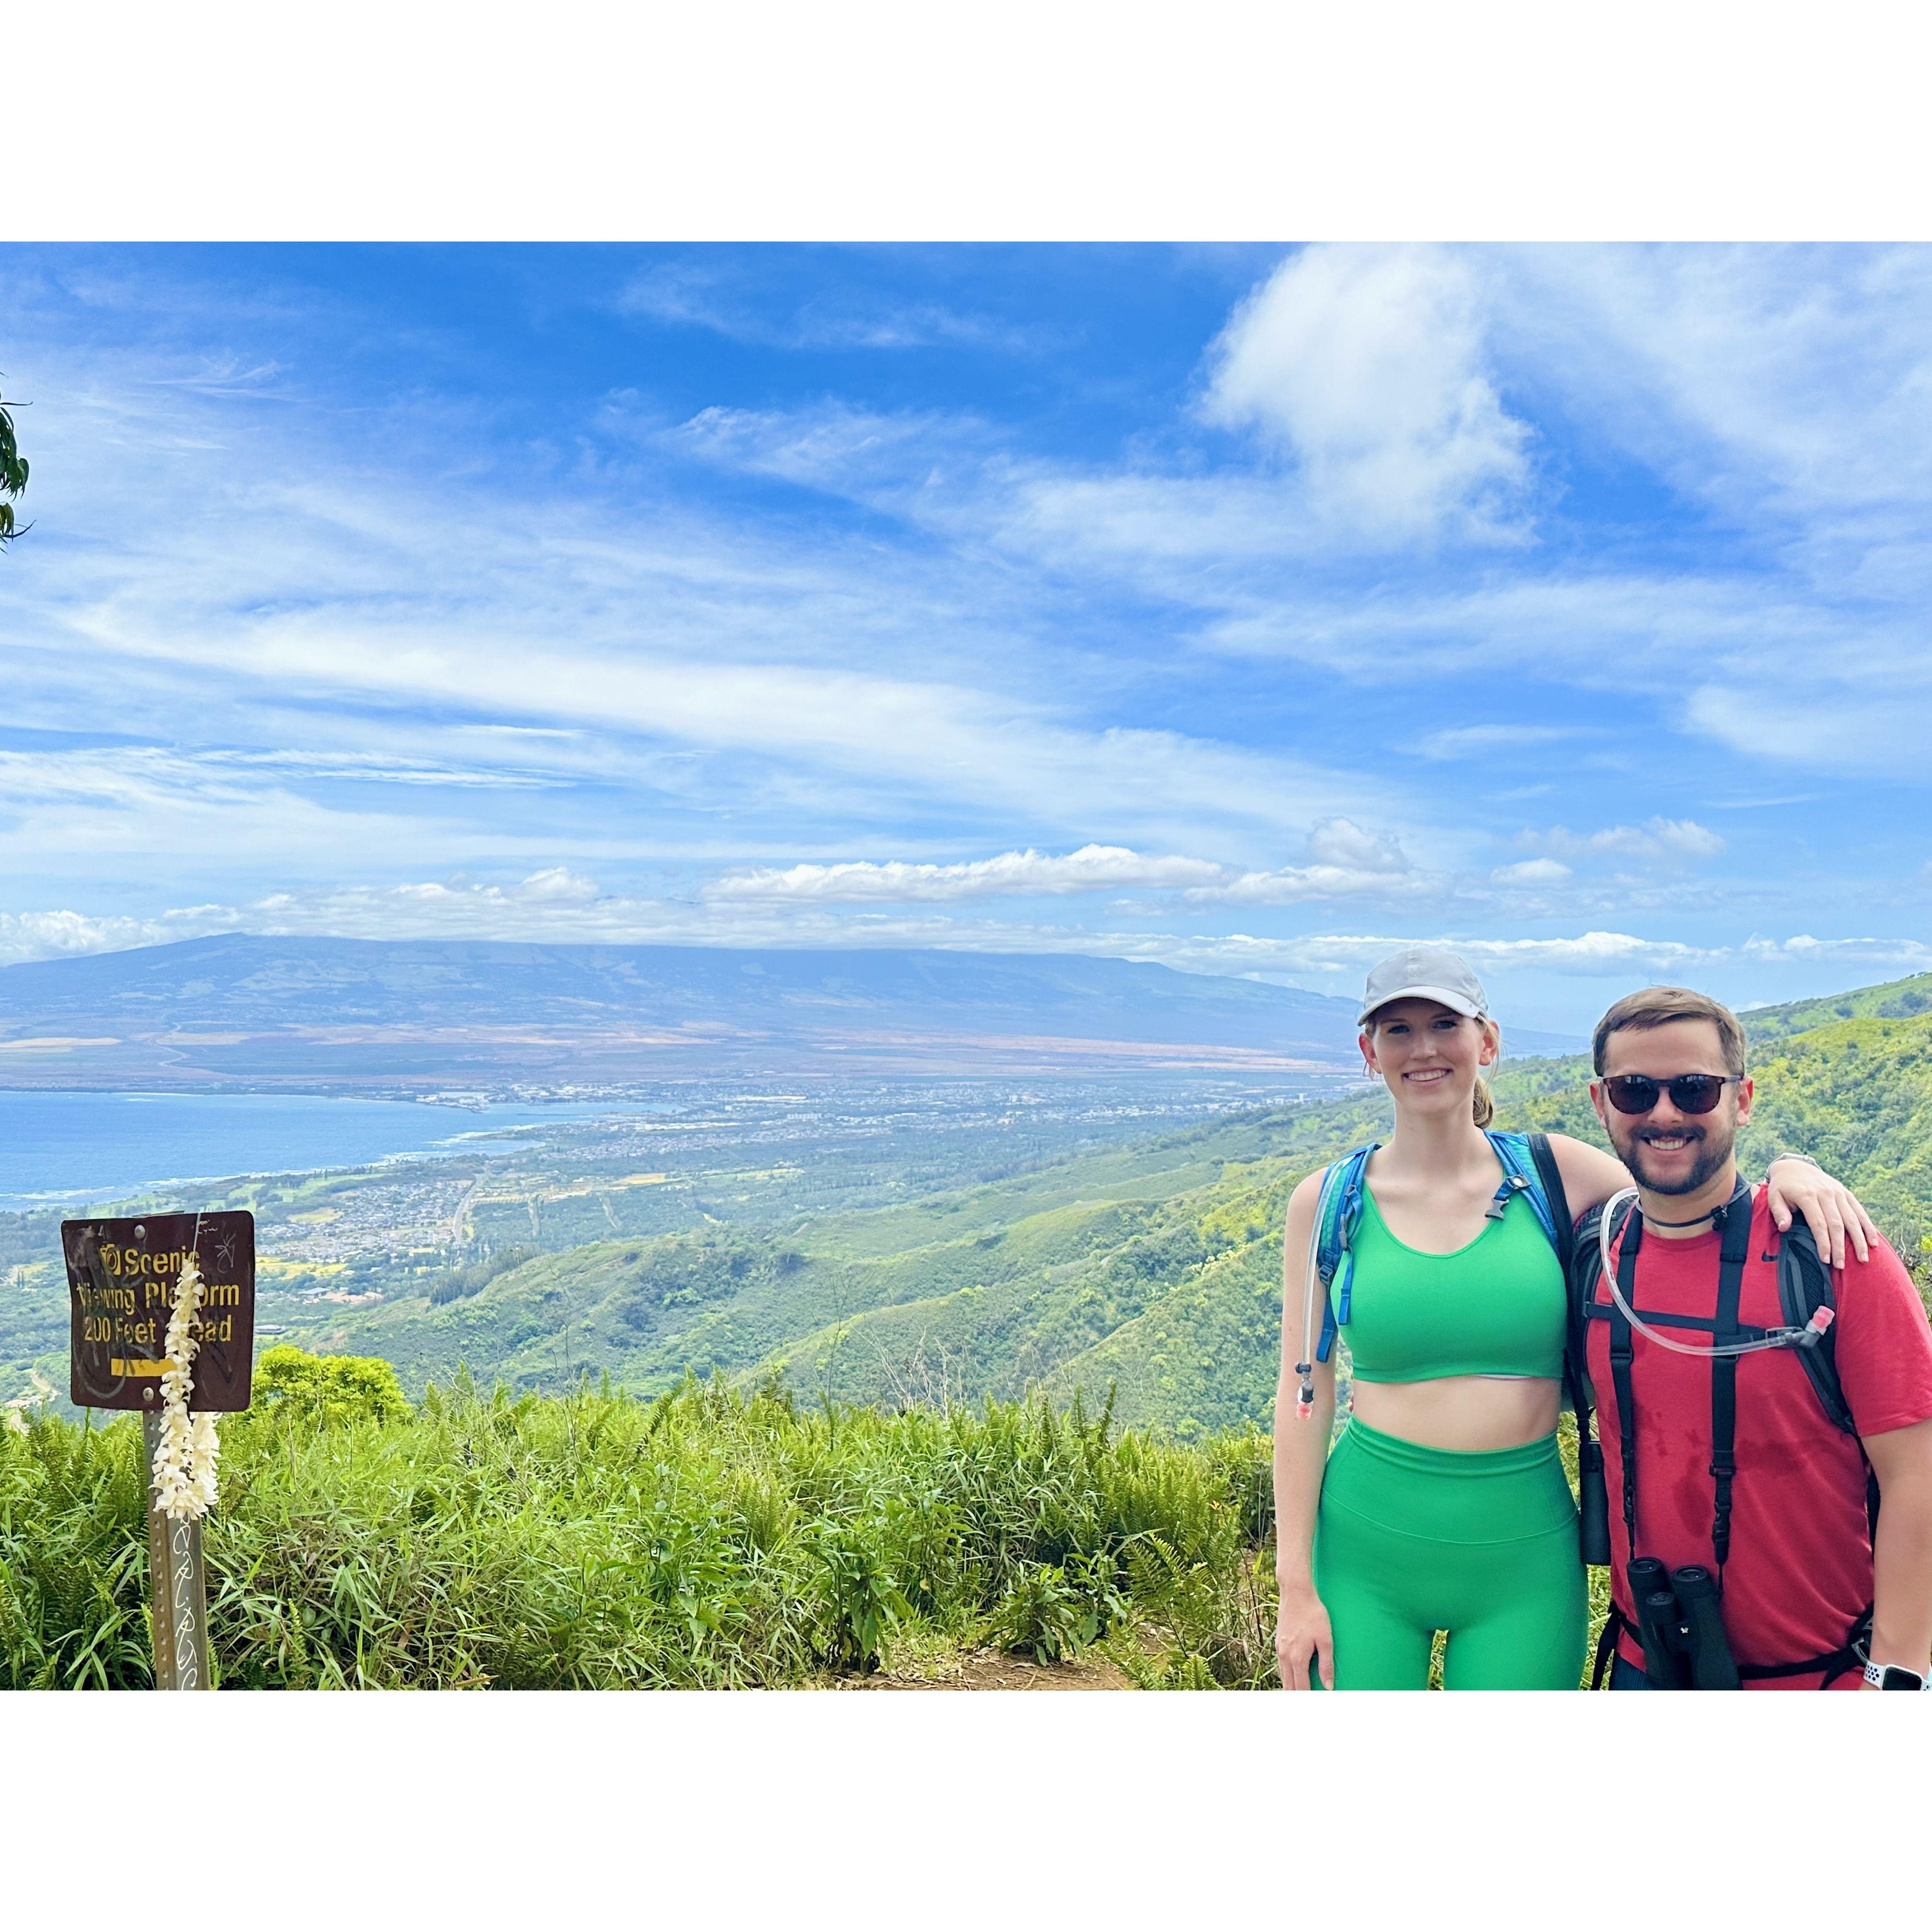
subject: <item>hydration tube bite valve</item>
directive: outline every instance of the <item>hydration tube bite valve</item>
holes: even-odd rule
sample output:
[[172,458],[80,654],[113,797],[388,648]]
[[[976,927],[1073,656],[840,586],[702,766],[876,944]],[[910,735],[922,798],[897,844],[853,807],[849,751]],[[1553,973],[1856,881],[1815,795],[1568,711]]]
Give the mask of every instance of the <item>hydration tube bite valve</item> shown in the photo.
[[1295,1365],[1299,1382],[1295,1408],[1297,1419],[1304,1420],[1312,1418],[1314,1407],[1315,1296],[1318,1280],[1318,1258],[1322,1221],[1321,1204],[1318,1196],[1310,1237],[1304,1282],[1304,1320],[1301,1358]]

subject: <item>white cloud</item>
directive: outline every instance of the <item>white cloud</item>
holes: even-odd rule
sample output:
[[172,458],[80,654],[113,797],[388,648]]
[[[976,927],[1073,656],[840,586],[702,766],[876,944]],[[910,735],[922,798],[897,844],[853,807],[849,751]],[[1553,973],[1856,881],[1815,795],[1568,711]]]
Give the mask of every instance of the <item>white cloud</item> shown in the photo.
[[1316,824],[1306,842],[1311,864],[1270,871],[1248,871],[1216,884],[1190,887],[1186,896],[1190,902],[1258,905],[1285,905],[1345,897],[1375,896],[1392,901],[1441,896],[1450,884],[1445,874],[1417,867],[1391,836],[1370,830],[1346,818],[1330,818]]
[[1390,899],[1432,896],[1444,892],[1448,883],[1442,875],[1412,869],[1395,872],[1318,865],[1244,873],[1220,886],[1191,889],[1186,896],[1191,902],[1280,906],[1344,897],[1378,896]]
[[1658,815],[1640,826],[1619,824],[1581,836],[1560,826],[1542,832],[1522,834],[1522,842],[1570,857],[1609,854],[1654,862],[1714,857],[1726,848],[1723,837],[1690,819],[1673,820]]
[[836,902],[940,902],[993,896],[1060,895],[1132,887],[1173,888],[1222,879],[1226,868],[1211,862],[1185,857],[1145,856],[1125,848],[1090,844],[1060,857],[1031,850],[1008,852],[990,859],[955,864],[853,862],[829,865],[802,864],[788,868],[758,868],[724,875],[703,889],[706,900]]
[[1312,828],[1308,838],[1309,856],[1318,865],[1384,874],[1407,872],[1412,868],[1397,842],[1391,836],[1367,829],[1347,818],[1337,817],[1323,820]]
[[186,936],[170,916],[160,920],[91,916],[70,910],[22,914],[0,913],[0,964],[95,953],[162,944]]
[[1214,348],[1214,372],[1204,406],[1209,419],[1232,428],[1252,428],[1297,460],[1310,505],[1319,516],[1359,535],[1400,543],[1446,534],[1488,541],[1520,535],[1514,508],[1528,479],[1528,428],[1505,412],[1486,368],[1484,302],[1468,263],[1441,248],[1323,246],[1307,248],[1288,260],[1239,308]]
[[167,916],[184,925],[216,913],[220,924],[200,929],[236,929],[275,935],[298,934],[371,938],[486,938],[548,943],[646,943],[662,938],[690,938],[695,924],[690,909],[665,902],[603,893],[592,880],[566,868],[544,868],[508,886],[476,881],[459,874],[446,880],[274,893],[238,908],[203,908]]
[[[1590,932],[1574,938],[1508,940],[1443,937],[1427,942],[1448,946],[1482,967],[1532,967],[1562,974],[1598,976],[1618,975],[1630,971],[1678,969],[1726,956],[1724,949],[1703,950],[1676,942],[1652,940],[1615,932]],[[1419,943],[1415,938],[1318,935],[1277,940],[1234,934],[1224,940],[1198,939],[1189,943],[1192,956],[1246,960],[1287,970],[1369,964],[1401,947]]]
[[1490,876],[1492,881],[1504,885],[1533,886],[1560,884],[1573,877],[1571,868],[1556,860],[1545,858],[1520,862],[1494,868]]
[[1736,950],[1739,956],[1755,960],[1842,962],[1849,964],[1901,967],[1912,973],[1932,969],[1932,946],[1916,940],[1864,937],[1822,940],[1802,934],[1781,941],[1754,936]]
[[1689,819],[1676,820],[1656,817],[1647,821],[1643,832],[1663,850],[1691,857],[1712,857],[1725,849],[1726,841],[1719,835]]
[[571,871],[568,867],[560,866],[542,870],[528,877],[520,886],[521,896],[532,902],[562,904],[583,904],[590,903],[600,896],[595,882]]
[[[7,826],[10,872],[71,873],[77,865],[93,869],[133,864],[171,869],[188,855],[204,854],[217,870],[268,864],[289,866],[339,863],[343,854],[420,844],[426,838],[424,822],[398,812],[338,808],[306,797],[286,783],[263,782],[236,764],[136,743],[56,752],[0,752],[0,812]],[[272,758],[264,772],[278,770]]]
[[[1432,936],[1426,942],[1450,946],[1484,971],[1533,970],[1572,976],[1622,978],[1642,974],[1661,980],[1726,965],[1827,964],[1897,968],[1907,973],[1932,970],[1932,944],[1908,938],[1865,938],[1820,940],[1804,934],[1781,940],[1756,936],[1739,944],[1700,945],[1594,930],[1571,937],[1504,940],[1453,934]],[[1401,947],[1420,943],[1415,936],[1310,935],[1281,939],[1236,934],[1147,940],[1138,954],[1198,970],[1301,973],[1358,970]]]

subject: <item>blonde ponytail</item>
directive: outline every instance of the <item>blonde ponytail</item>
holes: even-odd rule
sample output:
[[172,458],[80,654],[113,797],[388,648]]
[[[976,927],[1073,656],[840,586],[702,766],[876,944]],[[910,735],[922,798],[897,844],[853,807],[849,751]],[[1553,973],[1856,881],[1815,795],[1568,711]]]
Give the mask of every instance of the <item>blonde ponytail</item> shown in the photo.
[[1472,1099],[1474,1124],[1479,1128],[1487,1128],[1493,1120],[1495,1112],[1492,1094],[1487,1082],[1478,1076],[1474,1082]]

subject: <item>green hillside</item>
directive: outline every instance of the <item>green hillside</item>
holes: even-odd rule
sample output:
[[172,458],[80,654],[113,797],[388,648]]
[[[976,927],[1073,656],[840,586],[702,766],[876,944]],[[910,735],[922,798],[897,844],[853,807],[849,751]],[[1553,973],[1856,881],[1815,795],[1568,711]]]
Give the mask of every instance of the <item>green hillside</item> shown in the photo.
[[[700,1228],[596,1240],[549,1252],[500,1248],[487,1261],[423,1274],[422,1288],[364,1306],[300,1303],[288,1337],[311,1348],[386,1357],[412,1394],[467,1371],[518,1390],[556,1391],[606,1372],[635,1394],[654,1396],[692,1372],[750,1387],[773,1375],[802,1396],[893,1408],[947,1400],[1114,1396],[1120,1420],[1191,1441],[1226,1429],[1270,1425],[1279,1336],[1280,1229],[1288,1192],[1309,1170],[1386,1129],[1388,1099],[1378,1088],[1340,1101],[1242,1113],[892,1205],[734,1222],[707,1213]],[[1757,1108],[1741,1149],[1754,1177],[1782,1147],[1813,1154],[1857,1190],[1924,1284],[1932,1263],[1932,1012],[1837,1018],[1836,1007],[1898,1006],[1922,982],[1906,981],[1828,1001],[1830,1022],[1777,1035],[1757,1047]],[[1495,1083],[1500,1124],[1604,1142],[1587,1099],[1588,1061],[1582,1058],[1506,1066]],[[49,1270],[14,1313],[49,1382],[64,1382],[64,1306]]]
[[[1120,1420],[1192,1440],[1222,1429],[1270,1423],[1279,1335],[1280,1226],[1288,1192],[1310,1168],[1386,1129],[1386,1097],[1375,1091],[1346,1101],[1240,1116],[902,1206],[813,1219],[777,1231],[718,1228],[650,1241],[602,1242],[525,1261],[451,1305],[413,1298],[341,1318],[318,1339],[330,1346],[386,1354],[412,1387],[452,1373],[458,1361],[529,1388],[558,1388],[587,1367],[647,1394],[672,1385],[686,1370],[748,1380],[776,1372],[800,1392],[892,1407],[944,1399],[1114,1394]],[[1932,1228],[1932,1012],[1906,1019],[1852,1018],[1783,1038],[1755,1066],[1759,1104],[1742,1150],[1754,1174],[1781,1147],[1811,1152],[1858,1190],[1901,1252],[1924,1270]],[[1495,1085],[1503,1124],[1564,1131],[1604,1144],[1587,1097],[1588,1063],[1580,1058],[1506,1066]]]
[[1822,998],[1753,1010],[1739,1016],[1754,1042],[1768,1042],[1843,1020],[1859,1018],[1905,1018],[1932,1011],[1932,973]]

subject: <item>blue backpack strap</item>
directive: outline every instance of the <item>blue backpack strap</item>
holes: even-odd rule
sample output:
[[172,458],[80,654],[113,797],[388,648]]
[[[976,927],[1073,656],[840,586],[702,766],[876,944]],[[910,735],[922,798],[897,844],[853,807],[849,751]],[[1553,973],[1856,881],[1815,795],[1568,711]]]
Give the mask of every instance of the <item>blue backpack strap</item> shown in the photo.
[[1325,1172],[1318,1205],[1317,1272],[1325,1295],[1322,1322],[1316,1360],[1328,1360],[1340,1324],[1349,1319],[1353,1238],[1360,1220],[1367,1161],[1379,1143],[1360,1147],[1330,1166]]
[[1486,1136],[1504,1171],[1504,1177],[1486,1213],[1490,1218],[1502,1219],[1509,1200],[1516,1193],[1526,1194],[1546,1238],[1561,1255],[1564,1245],[1558,1237],[1553,1210],[1543,1186],[1528,1134],[1485,1130]]
[[[1325,1171],[1318,1206],[1317,1270],[1325,1294],[1323,1316],[1316,1360],[1328,1360],[1339,1326],[1350,1319],[1354,1237],[1360,1219],[1367,1162],[1380,1143],[1372,1143],[1353,1150]],[[1510,1199],[1519,1192],[1527,1196],[1546,1238],[1561,1252],[1553,1213],[1544,1188],[1527,1134],[1485,1131],[1503,1171],[1503,1177],[1487,1211],[1491,1218],[1502,1218]]]

